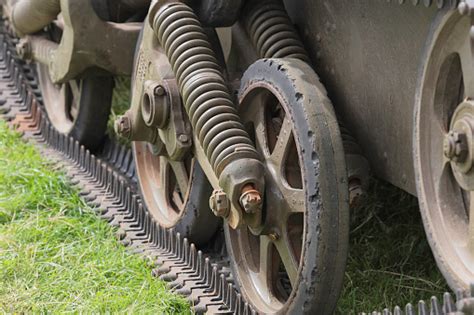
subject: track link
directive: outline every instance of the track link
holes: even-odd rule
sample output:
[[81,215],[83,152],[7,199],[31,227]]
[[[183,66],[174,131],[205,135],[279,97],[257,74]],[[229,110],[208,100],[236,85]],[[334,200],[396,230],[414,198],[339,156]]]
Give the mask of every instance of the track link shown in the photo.
[[[204,252],[174,231],[163,228],[156,223],[148,213],[138,193],[133,157],[130,150],[109,139],[105,143],[101,152],[94,154],[74,140],[59,133],[52,127],[42,107],[42,99],[34,69],[16,56],[15,44],[19,41],[9,34],[0,22],[0,118],[6,120],[35,144],[44,155],[56,162],[68,175],[72,184],[79,188],[82,196],[97,212],[101,217],[117,228],[117,238],[133,252],[155,260],[157,268],[153,270],[154,275],[167,282],[170,289],[187,297],[196,313],[227,314],[256,314],[235,289],[222,240],[216,239],[217,246],[207,248]],[[469,296],[461,292],[456,293],[456,304],[450,293],[444,293],[442,305],[436,297],[432,297],[429,303],[421,301],[415,307],[408,303],[403,310],[397,306],[392,310],[386,309],[381,312],[359,313],[376,315],[453,314],[471,314],[474,307],[474,286]]]
[[1,47],[0,52],[0,116],[24,134],[24,137],[33,141],[42,153],[65,170],[73,185],[79,188],[82,196],[90,206],[94,207],[101,217],[117,228],[117,238],[133,252],[153,259],[157,267],[152,273],[161,279],[168,282],[168,287],[178,293],[187,297],[195,313],[230,314],[252,314],[256,313],[242,300],[240,295],[234,288],[227,261],[223,258],[222,250],[203,252],[185,238],[171,230],[163,228],[152,219],[142,202],[137,190],[133,158],[130,150],[109,140],[105,144],[103,150],[96,156],[73,139],[57,132],[49,122],[41,106],[42,100],[33,68],[16,57],[15,49],[16,39],[4,32],[0,36]]

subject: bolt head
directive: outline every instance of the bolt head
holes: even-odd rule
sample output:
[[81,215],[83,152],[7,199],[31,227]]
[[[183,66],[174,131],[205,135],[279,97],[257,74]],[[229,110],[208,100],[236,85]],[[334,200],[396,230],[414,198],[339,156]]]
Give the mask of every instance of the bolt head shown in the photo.
[[275,232],[271,233],[267,236],[273,241],[277,241],[279,238],[279,234]]
[[30,44],[27,38],[24,38],[20,40],[16,46],[16,50],[19,57],[23,59],[27,59],[31,58],[31,49]]
[[166,94],[166,90],[165,89],[162,85],[159,85],[155,87],[154,92],[157,96],[162,96]]
[[256,190],[252,189],[243,193],[240,198],[240,203],[244,210],[248,213],[255,213],[261,209],[262,201],[262,199],[260,193]]
[[178,141],[182,143],[187,143],[189,140],[189,136],[184,134],[182,134],[178,136]]
[[213,212],[216,216],[224,218],[228,217],[230,210],[230,202],[228,198],[227,197],[226,193],[221,190],[215,190],[211,196],[209,202],[210,207]]
[[463,162],[467,158],[468,150],[467,137],[465,133],[456,132],[451,130],[445,137],[443,143],[443,149],[445,157],[452,161],[457,162]]
[[455,144],[455,142],[453,133],[452,131],[447,135],[445,137],[443,143],[443,148],[444,154],[446,158],[450,159],[454,157],[454,153],[455,149],[454,150]]
[[115,129],[116,133],[123,137],[128,138],[130,137],[131,131],[131,122],[128,116],[120,116],[115,122]]

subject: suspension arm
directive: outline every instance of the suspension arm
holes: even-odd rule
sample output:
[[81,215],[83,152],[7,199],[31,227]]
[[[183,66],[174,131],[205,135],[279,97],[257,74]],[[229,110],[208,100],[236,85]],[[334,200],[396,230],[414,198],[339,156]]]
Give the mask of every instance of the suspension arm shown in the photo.
[[29,59],[48,65],[51,78],[54,83],[63,83],[75,78],[91,68],[99,68],[116,75],[130,75],[133,67],[134,49],[141,27],[141,23],[116,23],[104,21],[99,18],[93,8],[90,0],[20,0],[13,4],[10,15],[15,29],[24,35],[30,34],[38,31],[50,24],[61,14],[62,19],[59,25],[62,29],[62,37],[59,44],[37,36],[26,36],[18,47],[20,54]]

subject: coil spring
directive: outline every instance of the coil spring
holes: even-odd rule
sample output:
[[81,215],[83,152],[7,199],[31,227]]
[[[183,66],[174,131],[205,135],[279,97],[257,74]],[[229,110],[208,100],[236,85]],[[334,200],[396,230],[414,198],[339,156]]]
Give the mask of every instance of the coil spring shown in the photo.
[[293,58],[302,60],[309,63],[309,59],[305,49],[283,5],[280,1],[266,1],[260,2],[250,1],[248,6],[244,9],[245,11],[244,15],[245,17],[244,23],[246,30],[250,37],[253,44],[261,58]]
[[191,8],[182,3],[172,2],[160,8],[153,19],[152,26],[168,57],[177,80],[184,104],[192,125],[211,165],[218,176],[226,165],[237,158],[241,157],[258,159],[258,155],[253,144],[241,123],[214,52],[200,23]]
[[[260,58],[295,58],[310,63],[310,58],[298,34],[289,17],[283,4],[280,0],[269,0],[261,2],[249,2],[244,9],[244,18],[243,22],[247,32]],[[346,158],[350,159],[351,156],[359,156],[360,160],[366,161],[362,154],[359,146],[357,142],[346,127],[342,123],[338,118]],[[363,178],[367,175],[363,173]],[[365,181],[364,178],[359,181]],[[347,164],[351,164],[350,160]]]

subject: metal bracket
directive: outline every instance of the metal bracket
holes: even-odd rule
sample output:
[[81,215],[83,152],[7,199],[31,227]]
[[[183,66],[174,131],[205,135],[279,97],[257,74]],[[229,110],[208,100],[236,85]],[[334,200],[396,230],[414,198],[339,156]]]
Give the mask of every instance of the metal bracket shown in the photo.
[[61,0],[61,13],[64,24],[63,36],[58,48],[54,53],[50,66],[50,72],[52,80],[57,83],[66,82],[76,77],[88,68],[95,66],[117,75],[130,75],[132,72],[134,56],[134,50],[141,28],[141,23],[120,23],[107,22],[100,20],[93,9],[90,0]]
[[[48,64],[51,78],[54,83],[64,83],[79,76],[88,69],[96,67],[116,75],[131,75],[134,61],[134,49],[143,23],[116,23],[103,21],[98,17],[93,8],[90,0],[60,0],[61,11],[58,26],[63,29],[62,37],[59,44],[34,36],[25,38],[32,52],[32,58],[36,61]],[[25,18],[29,16],[28,12],[22,12]],[[47,55],[39,54],[40,51],[47,51]],[[42,22],[49,24],[46,20]]]

